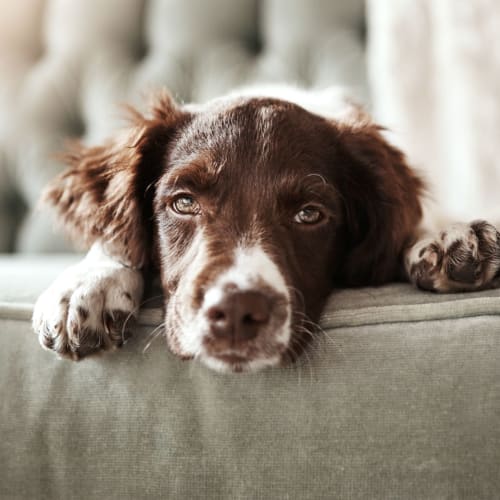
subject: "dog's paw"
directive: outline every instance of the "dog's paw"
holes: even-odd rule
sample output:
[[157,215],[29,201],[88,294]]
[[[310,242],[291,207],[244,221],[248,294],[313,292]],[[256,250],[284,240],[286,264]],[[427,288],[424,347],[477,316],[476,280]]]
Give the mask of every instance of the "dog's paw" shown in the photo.
[[60,356],[76,360],[98,351],[116,348],[122,345],[127,335],[127,328],[137,312],[143,289],[143,279],[140,272],[115,263],[109,264],[89,264],[84,261],[68,269],[41,295],[35,305],[33,317],[33,327],[43,348],[56,352]]
[[494,226],[484,221],[475,221],[469,224],[456,224],[439,233],[436,237],[420,240],[411,248],[406,257],[405,265],[411,282],[423,289],[440,292],[453,292],[478,290],[495,286],[500,268],[500,234]]

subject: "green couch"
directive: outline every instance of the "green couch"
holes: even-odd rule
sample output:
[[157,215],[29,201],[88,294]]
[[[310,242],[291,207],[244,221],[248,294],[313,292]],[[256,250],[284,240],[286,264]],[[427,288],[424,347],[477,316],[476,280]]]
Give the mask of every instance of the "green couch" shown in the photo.
[[145,304],[131,340],[120,351],[75,363],[61,360],[41,349],[29,325],[35,298],[76,255],[40,255],[70,248],[53,230],[47,213],[34,210],[42,186],[63,166],[52,155],[69,135],[90,143],[100,140],[120,123],[116,102],[131,101],[140,105],[146,89],[166,84],[181,100],[203,100],[245,83],[277,81],[322,87],[332,84],[347,85],[358,99],[368,103],[365,64],[364,0],[31,0],[0,2],[0,253],[0,327],[0,499],[7,499],[287,499],[423,499],[500,499],[500,291],[451,295],[433,295],[402,285],[334,292],[322,320],[324,331],[295,365],[250,375],[219,375],[193,362],[182,362],[168,352],[161,334],[162,311],[154,301]]
[[500,488],[500,290],[470,294],[438,295],[420,292],[405,284],[334,292],[322,320],[323,332],[308,352],[294,365],[249,375],[220,375],[194,362],[182,362],[168,352],[164,338],[153,336],[161,318],[161,307],[144,308],[132,338],[120,351],[77,362],[62,361],[40,348],[29,323],[36,296],[75,256],[31,257],[0,258],[0,499],[126,499],[149,498],[211,499],[499,499]]

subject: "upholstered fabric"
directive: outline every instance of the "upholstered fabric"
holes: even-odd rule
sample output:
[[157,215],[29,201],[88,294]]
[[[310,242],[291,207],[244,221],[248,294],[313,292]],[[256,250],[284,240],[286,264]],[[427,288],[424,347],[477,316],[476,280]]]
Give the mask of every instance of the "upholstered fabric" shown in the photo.
[[500,291],[438,296],[417,291],[407,285],[334,292],[321,324],[325,330],[298,364],[251,375],[218,375],[193,362],[182,362],[167,352],[163,337],[153,338],[162,313],[154,307],[143,311],[132,340],[118,352],[79,362],[60,361],[40,348],[28,322],[34,298],[74,257],[0,258],[0,499],[126,499],[149,498],[210,499],[396,499],[400,500],[493,499],[500,490],[500,363]]
[[53,157],[68,136],[81,138],[88,142],[98,141],[123,123],[117,103],[132,102],[140,106],[149,90],[166,84],[181,101],[201,101],[248,83],[277,81],[319,87],[335,84],[346,85],[362,100],[366,98],[363,31],[364,11],[362,0],[209,0],[33,0],[0,3],[0,250],[52,251],[66,247],[63,237],[54,237],[51,220],[46,212],[33,212],[42,186],[62,167]]
[[[139,498],[238,499],[484,499],[496,498],[500,489],[500,290],[446,296],[424,293],[403,284],[334,292],[322,320],[323,332],[296,365],[251,375],[221,376],[195,363],[182,362],[169,353],[161,336],[162,309],[152,300],[141,312],[131,340],[118,352],[74,363],[60,360],[40,348],[29,323],[36,297],[77,255],[19,256],[0,257],[0,499],[135,499]],[[364,71],[363,0],[22,0],[0,2],[0,250],[53,251],[68,246],[54,232],[47,212],[33,212],[42,185],[62,167],[52,156],[68,135],[90,142],[98,141],[122,123],[116,102],[131,101],[141,106],[142,96],[153,86],[168,85],[180,100],[203,100],[237,86],[258,81],[283,81],[316,87],[343,83],[362,101],[367,99]],[[384,47],[412,66],[422,39],[410,53],[395,34],[412,26],[412,10],[402,11],[415,3],[378,1],[370,2],[371,38],[377,41],[372,57],[382,56]],[[396,66],[382,58],[374,95],[386,117],[398,116],[399,92],[392,94]],[[421,92],[417,77],[411,86]]]

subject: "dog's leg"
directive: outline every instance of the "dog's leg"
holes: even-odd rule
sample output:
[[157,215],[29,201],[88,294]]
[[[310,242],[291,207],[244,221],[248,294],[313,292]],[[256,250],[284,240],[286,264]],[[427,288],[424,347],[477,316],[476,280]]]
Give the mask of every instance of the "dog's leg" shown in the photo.
[[434,233],[424,232],[417,242],[407,249],[404,255],[404,263],[406,274],[411,282],[422,289],[439,292],[453,292],[478,290],[500,286],[500,234],[496,227],[479,219],[468,224],[459,223],[448,226],[445,230]]
[[55,351],[59,355],[76,360],[94,352],[121,346],[124,340],[129,322],[137,313],[143,291],[143,277],[141,271],[126,266],[105,254],[99,244],[94,245],[82,261],[64,271],[55,281],[39,298],[35,305],[33,317],[33,327],[38,336],[40,344],[46,349]]

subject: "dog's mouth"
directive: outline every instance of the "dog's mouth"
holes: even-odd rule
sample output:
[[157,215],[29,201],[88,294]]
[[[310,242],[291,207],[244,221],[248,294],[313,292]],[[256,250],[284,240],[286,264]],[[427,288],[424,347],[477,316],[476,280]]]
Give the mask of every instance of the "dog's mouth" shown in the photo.
[[228,372],[239,373],[249,371],[251,359],[239,355],[233,354],[223,354],[219,355],[212,356],[213,361],[212,363],[211,363],[205,359],[205,364],[210,367],[213,367],[213,362],[217,362],[218,371],[224,372]]
[[167,340],[171,351],[186,360],[197,360],[206,366],[218,372],[228,373],[255,372],[267,368],[280,365],[289,347],[291,332],[288,314],[284,322],[282,317],[272,323],[275,328],[270,328],[254,338],[248,339],[238,339],[231,335],[217,336],[208,325],[204,325],[200,328],[199,322],[194,321],[186,325],[167,314],[168,324],[166,331]]
[[232,338],[218,338],[209,330],[204,332],[200,348],[196,357],[205,365],[220,372],[253,372],[281,364],[283,356],[287,350],[291,333],[289,325],[280,324],[276,330],[269,331],[255,338],[243,341]]
[[238,365],[246,363],[250,361],[248,358],[239,354],[227,353],[217,354],[219,355],[212,356],[219,360],[230,365]]
[[281,361],[281,355],[279,354],[263,357],[244,356],[238,353],[214,353],[201,355],[199,359],[208,367],[218,372],[225,373],[233,373],[254,372],[259,371],[262,369],[278,365]]

